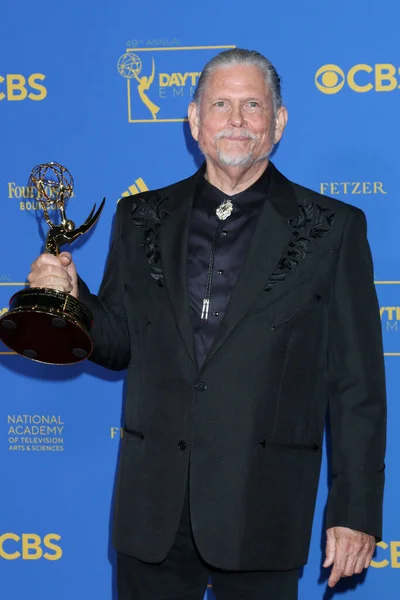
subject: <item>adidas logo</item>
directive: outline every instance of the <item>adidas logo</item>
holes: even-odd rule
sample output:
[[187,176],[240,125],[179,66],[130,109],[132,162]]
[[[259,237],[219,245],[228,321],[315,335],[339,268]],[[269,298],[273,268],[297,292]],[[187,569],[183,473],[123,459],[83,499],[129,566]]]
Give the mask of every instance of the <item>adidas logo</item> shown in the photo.
[[127,196],[139,194],[141,192],[145,192],[149,189],[142,178],[139,178],[135,180],[135,182],[128,189],[121,194],[121,197],[127,197]]

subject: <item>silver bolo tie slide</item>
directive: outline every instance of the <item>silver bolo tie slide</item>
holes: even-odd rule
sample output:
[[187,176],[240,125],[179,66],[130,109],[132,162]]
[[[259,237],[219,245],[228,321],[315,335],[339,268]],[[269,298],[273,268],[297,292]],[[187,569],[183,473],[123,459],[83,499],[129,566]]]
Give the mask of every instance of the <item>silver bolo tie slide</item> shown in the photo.
[[233,208],[233,204],[230,199],[226,199],[216,208],[216,215],[219,220],[212,244],[210,253],[206,286],[203,300],[201,318],[202,321],[208,321],[213,274],[216,245],[222,229],[224,221],[232,214]]

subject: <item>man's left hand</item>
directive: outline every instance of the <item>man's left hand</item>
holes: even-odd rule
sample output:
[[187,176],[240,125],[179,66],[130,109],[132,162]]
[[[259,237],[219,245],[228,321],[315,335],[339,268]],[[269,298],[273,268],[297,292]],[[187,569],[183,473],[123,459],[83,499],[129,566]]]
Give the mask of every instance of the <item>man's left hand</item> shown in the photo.
[[360,574],[365,569],[369,567],[376,546],[375,537],[346,527],[333,527],[327,530],[326,559],[322,566],[326,567],[333,566],[328,582],[329,587],[334,587],[342,577],[349,577],[355,574]]

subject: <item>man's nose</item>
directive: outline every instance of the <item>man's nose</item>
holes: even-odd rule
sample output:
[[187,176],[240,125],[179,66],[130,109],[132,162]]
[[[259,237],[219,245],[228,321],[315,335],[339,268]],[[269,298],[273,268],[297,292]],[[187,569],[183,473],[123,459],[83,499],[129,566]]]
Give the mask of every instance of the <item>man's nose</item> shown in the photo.
[[233,105],[231,111],[230,110],[229,121],[230,125],[234,126],[235,127],[240,127],[244,125],[245,120],[243,115],[241,106],[237,105]]

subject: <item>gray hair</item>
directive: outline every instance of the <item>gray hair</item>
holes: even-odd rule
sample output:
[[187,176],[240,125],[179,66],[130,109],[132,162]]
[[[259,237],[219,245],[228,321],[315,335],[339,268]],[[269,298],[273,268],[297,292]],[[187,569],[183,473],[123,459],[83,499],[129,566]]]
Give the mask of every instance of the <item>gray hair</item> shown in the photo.
[[259,52],[252,50],[234,48],[222,52],[213,57],[205,66],[199,79],[196,90],[193,97],[193,101],[199,105],[205,88],[210,75],[218,68],[242,64],[254,65],[260,68],[265,76],[266,82],[271,93],[274,113],[276,115],[278,109],[282,106],[281,83],[281,79],[271,62]]

